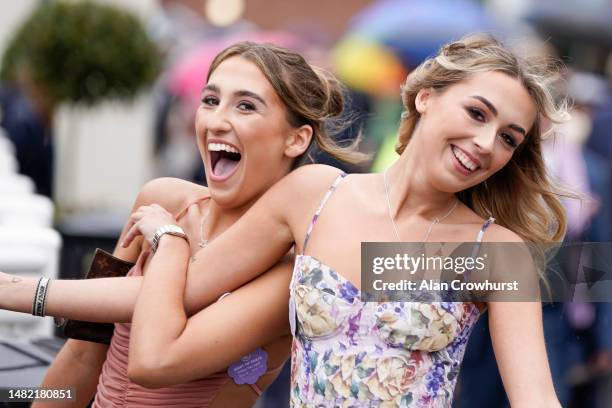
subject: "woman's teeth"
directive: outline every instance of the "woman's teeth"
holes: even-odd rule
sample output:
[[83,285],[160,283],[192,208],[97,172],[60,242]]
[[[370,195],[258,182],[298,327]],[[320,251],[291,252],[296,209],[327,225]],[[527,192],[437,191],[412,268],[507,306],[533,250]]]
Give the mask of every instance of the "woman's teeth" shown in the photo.
[[208,148],[210,157],[211,175],[214,181],[223,181],[229,178],[237,169],[241,158],[241,154],[236,148],[228,144],[217,142],[208,142]]
[[239,153],[239,151],[235,148],[229,145],[221,143],[209,143],[208,146],[208,150],[211,151],[225,151],[231,153]]
[[452,146],[452,149],[453,153],[460,163],[467,169],[471,171],[477,170],[478,166],[474,161],[473,161],[465,154],[460,150],[454,146]]

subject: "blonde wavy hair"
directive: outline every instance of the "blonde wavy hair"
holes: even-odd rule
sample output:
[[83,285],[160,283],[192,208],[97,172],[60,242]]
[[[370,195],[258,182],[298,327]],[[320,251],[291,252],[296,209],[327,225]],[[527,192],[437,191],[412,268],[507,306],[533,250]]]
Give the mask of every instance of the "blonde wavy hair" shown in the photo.
[[502,72],[520,81],[532,97],[538,111],[536,121],[523,142],[515,151],[512,158],[506,166],[484,182],[456,194],[459,199],[483,218],[493,215],[498,223],[516,233],[526,242],[539,243],[559,242],[563,239],[567,223],[566,216],[559,197],[569,195],[553,183],[546,171],[541,148],[544,120],[553,123],[563,122],[568,116],[568,104],[566,99],[554,96],[553,87],[562,66],[549,58],[535,57],[520,57],[490,35],[474,34],[443,46],[435,57],[429,58],[409,74],[401,89],[402,100],[405,110],[402,115],[396,151],[401,154],[410,140],[420,117],[415,105],[416,94],[423,88],[441,90],[476,73],[493,71]]

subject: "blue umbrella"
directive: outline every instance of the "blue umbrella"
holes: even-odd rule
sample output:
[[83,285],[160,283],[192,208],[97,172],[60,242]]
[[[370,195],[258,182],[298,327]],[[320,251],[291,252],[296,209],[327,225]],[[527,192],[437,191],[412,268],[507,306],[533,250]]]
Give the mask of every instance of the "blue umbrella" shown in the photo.
[[472,1],[460,0],[381,0],[368,7],[355,17],[349,27],[349,36],[365,38],[382,44],[395,52],[406,66],[410,68],[414,67],[430,55],[434,54],[441,45],[470,33],[480,31],[492,31],[497,28],[492,19],[479,3]]
[[581,7],[576,7],[576,3],[568,0],[542,1],[534,4],[531,10],[527,15],[526,20],[534,25],[544,37],[551,37],[552,42],[574,42],[601,46],[608,52],[612,47],[612,2],[595,0],[588,1]]

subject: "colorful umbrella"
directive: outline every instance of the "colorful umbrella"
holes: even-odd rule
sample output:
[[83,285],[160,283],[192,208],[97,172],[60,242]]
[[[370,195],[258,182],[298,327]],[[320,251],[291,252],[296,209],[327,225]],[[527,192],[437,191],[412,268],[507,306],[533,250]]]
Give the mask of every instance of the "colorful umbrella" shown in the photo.
[[406,67],[413,68],[429,56],[435,53],[441,45],[470,33],[480,31],[493,31],[497,29],[492,19],[478,2],[466,0],[381,0],[368,7],[355,17],[348,30],[350,36],[370,39],[373,43],[377,43],[394,52]]
[[333,49],[331,57],[337,76],[350,88],[372,95],[390,95],[397,96],[399,84],[405,79],[407,72],[397,57],[388,49],[365,38],[351,36],[343,40]]

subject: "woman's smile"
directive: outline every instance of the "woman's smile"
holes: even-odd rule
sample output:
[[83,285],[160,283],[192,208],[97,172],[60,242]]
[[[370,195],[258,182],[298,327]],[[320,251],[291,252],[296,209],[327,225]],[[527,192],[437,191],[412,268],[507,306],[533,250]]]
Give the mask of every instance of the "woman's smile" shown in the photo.
[[451,144],[450,148],[452,155],[452,161],[455,169],[460,173],[466,176],[470,175],[481,168],[481,165],[479,160],[475,158],[467,152],[457,146]]

